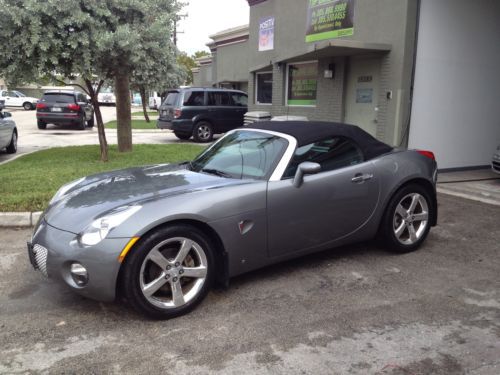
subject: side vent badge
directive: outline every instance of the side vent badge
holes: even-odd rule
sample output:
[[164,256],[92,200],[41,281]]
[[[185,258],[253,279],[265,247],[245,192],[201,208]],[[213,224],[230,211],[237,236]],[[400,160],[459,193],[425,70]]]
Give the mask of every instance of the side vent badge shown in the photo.
[[238,227],[241,234],[243,235],[247,233],[253,228],[254,222],[250,220],[243,220],[238,223]]

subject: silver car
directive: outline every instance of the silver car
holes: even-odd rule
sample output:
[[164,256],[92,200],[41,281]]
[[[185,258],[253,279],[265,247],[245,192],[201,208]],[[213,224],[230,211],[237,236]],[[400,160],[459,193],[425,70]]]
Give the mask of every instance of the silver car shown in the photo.
[[154,318],[170,318],[186,313],[200,303],[214,283],[226,285],[231,277],[288,259],[351,243],[380,238],[388,249],[398,252],[411,252],[421,245],[437,221],[436,183],[437,167],[432,152],[412,150],[407,151],[395,150],[355,126],[320,122],[260,122],[228,133],[191,162],[133,168],[85,177],[64,186],[56,193],[35,229],[28,250],[32,265],[46,276],[60,280],[76,292],[94,299],[108,302],[122,295],[137,311]]
[[496,150],[492,158],[491,167],[493,171],[500,174],[500,145],[498,145]]
[[15,123],[11,117],[11,113],[7,112],[3,112],[4,105],[2,100],[0,102],[0,150],[5,149],[7,153],[12,154],[17,152],[17,147],[18,133],[17,128]]

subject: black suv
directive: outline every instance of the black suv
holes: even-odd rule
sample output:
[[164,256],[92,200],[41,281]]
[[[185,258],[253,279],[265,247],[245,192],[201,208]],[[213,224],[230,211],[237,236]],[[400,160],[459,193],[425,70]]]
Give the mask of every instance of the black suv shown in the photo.
[[93,107],[85,94],[75,91],[63,91],[55,90],[45,92],[43,96],[37,104],[36,108],[37,124],[39,129],[46,129],[47,123],[52,123],[56,125],[75,125],[78,129],[83,130],[87,127],[92,128],[94,125],[94,111]]
[[212,140],[214,134],[222,133],[233,129],[242,126],[244,122],[244,115],[247,111],[247,94],[241,91],[235,90],[208,88],[194,88],[190,87],[169,91],[167,97],[160,107],[159,119],[157,123],[157,128],[164,128],[173,130],[175,135],[180,139],[187,140],[192,136],[196,142],[208,142]]

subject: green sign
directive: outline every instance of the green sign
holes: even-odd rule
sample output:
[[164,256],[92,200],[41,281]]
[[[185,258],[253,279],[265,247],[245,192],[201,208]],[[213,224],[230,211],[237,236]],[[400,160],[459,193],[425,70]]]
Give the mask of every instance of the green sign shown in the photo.
[[309,63],[292,64],[288,65],[288,82],[287,105],[302,105],[311,106],[316,105],[317,79],[318,77],[318,62],[311,62]]
[[326,39],[330,39],[353,35],[354,31],[354,22],[353,24],[355,0],[309,0],[308,9],[307,21],[306,42],[312,42]]

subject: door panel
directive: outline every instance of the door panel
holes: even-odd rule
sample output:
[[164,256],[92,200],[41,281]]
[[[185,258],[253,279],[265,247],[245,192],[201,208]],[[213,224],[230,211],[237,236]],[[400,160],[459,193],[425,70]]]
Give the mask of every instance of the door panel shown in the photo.
[[[268,249],[271,257],[283,255],[312,247],[320,246],[326,243],[343,237],[356,231],[368,221],[377,206],[379,197],[379,183],[373,162],[366,162],[357,165],[314,175],[305,176],[304,182],[300,188],[293,187],[291,179],[274,182],[270,182],[268,186]],[[361,175],[369,177],[364,180],[355,182],[351,180]]]
[[3,118],[1,114],[0,115],[0,150],[7,146],[10,141],[10,124],[4,119]]
[[376,135],[378,108],[379,82],[380,68],[380,58],[352,57],[350,60],[346,94],[345,122],[349,124],[357,125],[374,136]]

